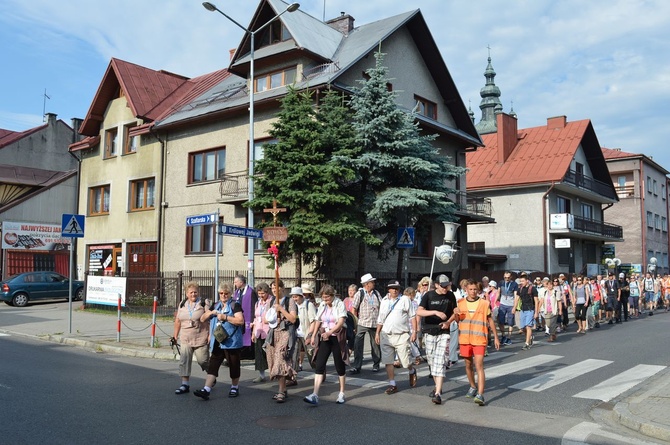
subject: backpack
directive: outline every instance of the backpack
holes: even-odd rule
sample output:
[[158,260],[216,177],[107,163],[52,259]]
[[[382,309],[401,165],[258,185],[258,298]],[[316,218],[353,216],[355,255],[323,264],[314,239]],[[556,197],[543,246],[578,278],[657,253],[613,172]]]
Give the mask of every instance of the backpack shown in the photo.
[[[365,296],[365,291],[362,287],[360,290],[359,288],[359,295],[360,295],[359,299],[359,303],[356,308],[355,308],[358,313],[363,300]],[[379,292],[375,289],[373,289],[372,294],[376,297],[379,304],[381,305],[381,298]]]
[[350,349],[353,349],[353,346],[356,334],[358,320],[351,312],[347,311],[346,320],[346,339]]

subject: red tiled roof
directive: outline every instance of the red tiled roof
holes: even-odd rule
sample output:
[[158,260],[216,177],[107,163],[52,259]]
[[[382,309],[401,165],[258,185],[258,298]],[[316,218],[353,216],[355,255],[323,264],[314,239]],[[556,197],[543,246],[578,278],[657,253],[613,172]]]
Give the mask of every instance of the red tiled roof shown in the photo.
[[157,71],[118,59],[112,58],[80,130],[81,134],[92,136],[97,135],[105,111],[110,101],[115,98],[119,87],[123,90],[134,116],[144,119],[150,111],[187,81],[186,77],[163,71]]
[[100,139],[100,135],[97,135],[93,137],[87,137],[79,141],[68,146],[69,151],[72,152],[91,148],[99,143]]
[[229,76],[231,76],[227,69],[222,69],[207,74],[190,79],[184,83],[169,96],[166,98],[147,114],[147,117],[154,121],[161,120],[165,118],[186,104],[199,96]]
[[620,149],[611,149],[602,147],[602,151],[604,156],[606,160],[620,158],[636,157],[640,157],[644,155],[621,151]]
[[[468,170],[466,177],[467,190],[520,186],[561,181],[570,167],[571,162],[587,131],[591,126],[590,119],[571,122],[566,122],[564,126],[546,125],[518,130],[516,144],[505,161],[500,163],[498,133],[487,134],[482,136],[485,146],[467,154],[466,163]],[[506,115],[505,118],[514,119]],[[498,126],[500,132],[500,120]]]
[[44,124],[39,126],[26,130],[22,132],[17,132],[9,130],[0,129],[0,149],[10,144],[27,136],[45,128],[49,125],[48,124]]

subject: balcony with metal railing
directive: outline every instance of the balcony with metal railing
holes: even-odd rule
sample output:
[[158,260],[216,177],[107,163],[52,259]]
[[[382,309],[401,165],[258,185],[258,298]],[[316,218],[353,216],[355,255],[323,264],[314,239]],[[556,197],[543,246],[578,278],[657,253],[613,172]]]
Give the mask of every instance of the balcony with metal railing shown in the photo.
[[220,195],[218,202],[223,203],[238,203],[247,201],[249,196],[248,181],[248,170],[241,171],[222,174],[219,187]]
[[595,179],[573,170],[569,170],[564,177],[562,182],[572,185],[581,189],[586,190],[610,199],[614,199],[617,197],[613,192],[612,187],[608,184]]
[[449,197],[456,205],[456,214],[462,216],[466,217],[473,221],[486,222],[492,222],[493,220],[491,216],[492,212],[491,202],[490,198],[488,198],[472,195],[462,191],[457,191],[454,193],[449,195]]
[[586,218],[579,216],[574,216],[574,230],[586,233],[593,234],[610,239],[623,239],[623,230],[622,226],[611,224],[596,220]]

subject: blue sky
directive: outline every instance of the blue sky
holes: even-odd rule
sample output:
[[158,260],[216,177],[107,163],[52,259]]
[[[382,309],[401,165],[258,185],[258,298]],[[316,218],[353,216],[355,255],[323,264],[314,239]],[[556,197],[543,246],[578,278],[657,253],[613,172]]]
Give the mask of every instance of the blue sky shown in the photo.
[[[484,84],[484,72],[489,44],[505,111],[509,112],[512,101],[521,128],[544,125],[548,116],[566,115],[569,121],[591,118],[601,146],[648,155],[670,171],[670,150],[664,144],[670,105],[670,59],[667,55],[670,38],[670,2],[662,0],[524,0],[487,0],[469,1],[419,0],[404,3],[393,0],[368,0],[360,3],[346,0],[302,0],[300,9],[318,18],[333,18],[343,11],[353,16],[359,25],[420,7],[466,105],[470,103],[479,121],[479,90]],[[112,2],[101,0],[3,0],[0,4],[0,47],[3,51],[3,64],[0,74],[0,128],[19,131],[41,124],[44,89],[50,97],[45,108],[69,123],[71,117],[84,117],[112,56],[154,69],[163,69],[192,77],[228,66],[228,50],[237,46],[243,32],[218,14],[206,11],[199,0],[116,0]],[[254,0],[219,0],[212,2],[246,26],[258,3]]]

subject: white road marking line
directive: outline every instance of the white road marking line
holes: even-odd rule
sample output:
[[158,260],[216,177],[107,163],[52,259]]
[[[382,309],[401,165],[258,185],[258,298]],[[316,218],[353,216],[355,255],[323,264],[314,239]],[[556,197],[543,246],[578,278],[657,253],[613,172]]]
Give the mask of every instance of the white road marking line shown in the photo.
[[[539,354],[539,355],[523,359],[513,362],[487,368],[485,368],[485,374],[487,380],[511,374],[550,362],[556,360],[563,358],[564,356],[544,354]],[[463,382],[467,382],[467,376],[463,376],[461,377],[451,379],[453,380]]]
[[0,333],[0,336],[10,336],[10,334],[2,333]]
[[666,368],[666,366],[650,365],[640,364],[621,373],[591,388],[581,392],[573,396],[579,398],[599,400],[606,402],[614,398],[637,385],[645,380]]
[[583,422],[576,425],[565,433],[562,439],[562,445],[580,445],[590,443],[588,441],[591,435],[595,435],[594,439],[599,441],[594,443],[601,443],[602,439],[598,438],[604,438],[609,439],[614,442],[626,443],[630,445],[651,445],[659,443],[657,442],[652,442],[621,435],[606,431],[600,426],[600,425],[590,422]]
[[535,378],[510,386],[510,388],[537,392],[542,391],[581,376],[586,373],[590,372],[610,364],[614,362],[606,360],[588,359],[575,364],[557,369],[557,370],[545,373]]

